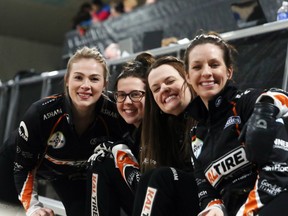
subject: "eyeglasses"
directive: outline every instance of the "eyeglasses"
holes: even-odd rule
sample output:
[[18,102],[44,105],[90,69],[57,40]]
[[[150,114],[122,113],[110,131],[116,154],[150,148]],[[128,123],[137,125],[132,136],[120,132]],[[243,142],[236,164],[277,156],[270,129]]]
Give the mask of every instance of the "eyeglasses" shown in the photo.
[[129,96],[130,100],[133,102],[137,102],[142,101],[140,100],[144,97],[145,93],[146,92],[138,90],[134,90],[129,93],[125,93],[124,91],[118,91],[114,93],[114,97],[117,102],[119,103],[123,103],[126,99],[127,96]]

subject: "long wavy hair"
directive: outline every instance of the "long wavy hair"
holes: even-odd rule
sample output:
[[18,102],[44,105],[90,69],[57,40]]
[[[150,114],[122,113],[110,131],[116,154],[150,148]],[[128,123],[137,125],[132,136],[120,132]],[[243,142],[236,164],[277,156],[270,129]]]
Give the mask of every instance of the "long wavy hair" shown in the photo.
[[[141,160],[141,170],[144,172],[150,169],[161,166],[172,166],[178,168],[183,168],[187,163],[191,162],[190,158],[191,152],[189,133],[190,129],[196,124],[195,120],[187,116],[183,113],[178,116],[163,113],[157,104],[149,87],[149,85],[146,85],[145,109],[142,126],[141,147],[140,162]],[[196,96],[190,85],[186,82],[185,75],[184,65],[182,61],[172,56],[165,56],[156,60],[156,61],[147,72],[146,80],[151,70],[157,68],[162,65],[169,65],[176,69],[184,81],[183,88],[183,92],[188,87],[192,96],[191,100]]]

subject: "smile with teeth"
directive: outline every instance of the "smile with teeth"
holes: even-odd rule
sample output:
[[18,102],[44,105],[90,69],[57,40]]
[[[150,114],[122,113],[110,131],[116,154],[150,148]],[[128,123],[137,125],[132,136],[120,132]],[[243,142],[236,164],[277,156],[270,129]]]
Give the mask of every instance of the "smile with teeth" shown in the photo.
[[176,95],[171,95],[165,99],[164,102],[167,103],[176,98]]
[[78,93],[78,94],[81,98],[85,98],[84,99],[89,97],[93,95],[89,93]]
[[203,86],[207,86],[215,84],[215,82],[213,81],[204,81],[206,82],[201,82],[202,87]]
[[135,112],[135,110],[133,109],[126,109],[122,110],[127,114],[130,114]]

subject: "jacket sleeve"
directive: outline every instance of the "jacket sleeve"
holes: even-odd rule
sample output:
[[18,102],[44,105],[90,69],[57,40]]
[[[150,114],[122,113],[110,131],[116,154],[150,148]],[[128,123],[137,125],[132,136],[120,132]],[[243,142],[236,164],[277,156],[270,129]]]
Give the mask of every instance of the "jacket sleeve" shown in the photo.
[[212,208],[217,207],[224,211],[224,206],[219,194],[218,193],[209,182],[206,178],[201,162],[197,159],[199,152],[200,152],[203,145],[203,139],[205,135],[205,129],[201,127],[197,126],[197,130],[196,128],[192,129],[191,135],[192,141],[192,161],[194,168],[194,173],[198,190],[198,195],[201,209],[204,210],[198,215],[202,215],[202,214],[207,212],[208,211]]
[[40,118],[35,105],[32,105],[25,114],[22,120],[19,125],[18,130],[18,134],[16,140],[16,154],[14,164],[14,177],[16,188],[18,193],[18,197],[26,211],[26,215],[31,215],[34,211],[44,206],[39,202],[38,198],[37,187],[37,182],[36,178],[37,166],[40,164],[43,152],[44,152],[44,147],[41,148],[42,141],[41,137]]
[[284,117],[282,116],[287,116],[288,108],[288,93],[285,91],[281,89],[276,88],[272,88],[267,91],[263,93],[258,97],[256,102],[269,102],[273,104],[277,107],[278,107],[280,112],[278,113],[277,118]]
[[118,144],[112,148],[112,152],[115,162],[116,167],[120,170],[120,172],[130,189],[134,192],[136,191],[136,187],[140,179],[140,172],[139,165],[137,160],[134,156],[132,152],[128,147],[127,145],[123,144]]

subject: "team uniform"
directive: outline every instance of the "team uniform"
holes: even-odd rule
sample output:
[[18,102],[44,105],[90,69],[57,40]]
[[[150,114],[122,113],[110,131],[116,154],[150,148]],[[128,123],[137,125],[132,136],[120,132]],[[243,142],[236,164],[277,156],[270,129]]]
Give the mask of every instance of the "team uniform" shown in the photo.
[[[258,166],[247,159],[245,146],[239,140],[239,136],[243,127],[248,120],[252,113],[256,102],[260,95],[268,95],[276,101],[275,105],[281,110],[279,117],[287,112],[287,94],[280,90],[276,89],[272,89],[267,92],[253,89],[249,89],[245,91],[238,90],[232,83],[228,82],[224,89],[208,103],[209,109],[207,110],[203,102],[199,97],[195,98],[191,105],[191,114],[195,119],[199,121],[197,127],[192,130],[193,137],[192,142],[193,160],[194,164],[196,181],[198,186],[198,195],[203,213],[215,207],[222,208],[224,204],[228,216],[236,215],[238,210],[246,201],[255,203],[258,197],[248,196],[249,192],[253,190],[257,178],[265,182],[270,181],[270,177],[274,178],[275,172],[269,176],[264,173],[257,177]],[[275,180],[283,186],[287,184],[286,177],[282,179],[276,178]],[[260,199],[265,196],[270,195],[264,189],[263,193],[259,193]],[[253,205],[253,209],[250,213],[257,210],[262,206]],[[244,213],[240,213],[237,215],[249,215],[248,212]],[[280,162],[274,157],[270,158],[276,161],[270,162]],[[260,147],[259,152],[266,150]],[[259,191],[259,187],[255,189]]]
[[[177,164],[172,161],[165,166],[161,166],[143,173],[137,186],[135,197],[133,212],[132,216],[152,216],[187,215],[196,216],[199,212],[199,201],[197,195],[197,188],[194,176],[193,169],[190,158],[182,153],[185,134],[185,130],[187,119],[188,109],[178,116],[166,114],[162,114],[164,118],[174,119],[174,124],[172,125],[163,126],[163,130],[167,129],[167,133],[173,133],[174,136],[177,137],[178,143],[176,141],[174,152],[175,156],[181,158],[181,163]],[[150,159],[146,158],[142,163],[148,162],[153,163]],[[119,154],[119,158],[121,158],[121,154]]]
[[173,216],[175,215],[180,216],[184,216],[188,215],[195,216],[200,212],[199,202],[197,195],[197,187],[193,171],[182,170],[182,169],[171,167],[160,167],[148,171],[144,173],[141,177],[136,193],[136,197],[133,212],[133,216]]
[[63,203],[68,216],[77,215],[83,215],[86,196],[86,182],[87,172],[86,168],[87,164],[87,160],[97,145],[106,140],[119,140],[125,134],[129,127],[117,112],[116,105],[105,97],[101,96],[96,104],[95,113],[95,119],[89,127],[81,136],[77,135],[74,125],[70,101],[64,94],[58,94],[40,100],[32,104],[25,114],[19,126],[18,131],[16,157],[14,164],[14,177],[17,190],[19,194],[19,198],[25,209],[27,215],[31,215],[34,211],[43,206],[39,201],[37,195],[37,178],[43,178],[50,181],[53,187]]
[[[107,156],[100,162],[96,160],[92,162],[89,171],[87,190],[88,194],[87,207],[86,215],[89,216],[93,215],[110,216],[115,216],[120,215],[120,207],[124,210],[127,215],[131,215],[133,207],[134,197],[134,192],[138,183],[140,176],[138,161],[141,128],[136,128],[124,135],[122,139],[112,143],[117,148],[118,158],[115,153],[115,158]],[[115,152],[117,150],[113,148]]]
[[[141,175],[138,160],[140,136],[140,128],[137,132],[139,138],[137,143],[126,140],[122,140],[112,144],[111,150],[114,162],[109,157],[98,163],[96,157],[93,164],[91,189],[89,195],[91,194],[91,200],[89,204],[87,216],[94,215],[99,215],[103,216],[110,215],[119,215],[119,205],[123,208],[128,215],[141,215],[145,216],[152,215],[162,216],[175,215],[187,215],[187,213],[196,216],[199,212],[199,208],[196,185],[191,161],[186,161],[183,156],[182,164],[177,166],[171,163],[172,166],[178,167],[162,167],[150,170]],[[175,124],[172,131],[179,139],[179,148],[175,145],[180,157],[181,148],[184,137],[183,131],[184,131],[183,125],[185,125],[187,112],[183,112],[180,116],[176,117],[171,115],[163,114],[163,118],[176,118],[179,124]],[[146,163],[148,158],[141,163]]]

